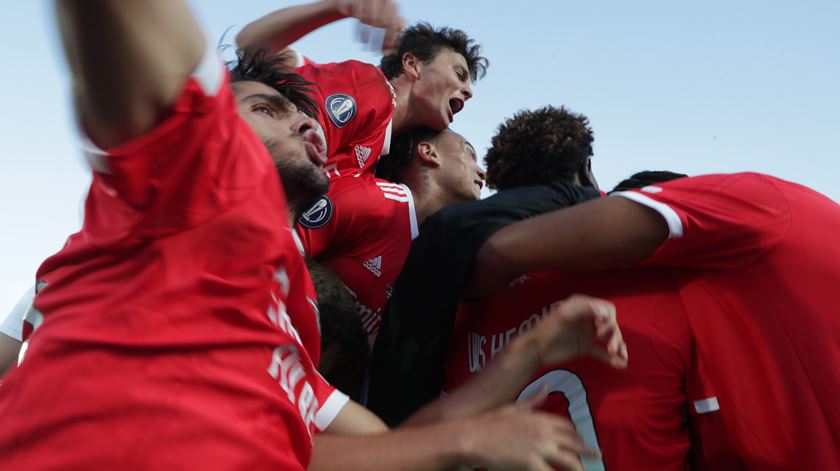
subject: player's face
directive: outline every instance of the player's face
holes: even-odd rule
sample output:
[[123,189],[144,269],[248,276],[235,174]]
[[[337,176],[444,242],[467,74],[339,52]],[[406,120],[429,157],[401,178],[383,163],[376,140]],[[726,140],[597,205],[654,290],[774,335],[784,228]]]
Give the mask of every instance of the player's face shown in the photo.
[[449,198],[450,202],[466,201],[479,199],[481,190],[484,184],[485,172],[478,166],[476,153],[472,145],[462,136],[447,129],[438,139],[435,145],[441,158],[441,164],[439,168],[441,183]]
[[418,78],[414,83],[412,89],[412,105],[417,114],[417,124],[440,130],[446,129],[453,120],[455,115],[463,108],[466,101],[472,97],[471,81],[466,61],[462,55],[448,48],[442,48],[430,63],[421,65]]
[[306,208],[328,189],[328,180],[320,169],[326,160],[326,145],[322,130],[316,121],[299,112],[295,105],[274,89],[258,82],[236,82],[232,86],[238,102],[239,114],[251,127],[266,146],[278,170],[290,205],[300,209]]

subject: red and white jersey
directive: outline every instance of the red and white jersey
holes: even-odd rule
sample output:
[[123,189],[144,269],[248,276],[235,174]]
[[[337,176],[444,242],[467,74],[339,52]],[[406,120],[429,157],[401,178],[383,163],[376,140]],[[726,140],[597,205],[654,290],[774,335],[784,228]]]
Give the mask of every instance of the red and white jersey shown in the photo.
[[326,136],[328,159],[323,169],[329,178],[359,174],[372,169],[379,157],[388,153],[391,137],[391,120],[395,105],[395,94],[390,84],[378,68],[370,64],[351,60],[343,62],[322,64],[306,63],[294,71],[316,85],[311,86],[314,92],[313,97],[318,104],[318,119]]
[[701,413],[709,412],[714,393],[706,388],[704,380],[696,366],[697,360],[690,330],[674,283],[668,270],[650,268],[598,274],[564,274],[552,272],[531,273],[517,278],[508,286],[479,303],[462,305],[458,313],[445,369],[444,389],[450,391],[481,370],[510,344],[514,338],[538,326],[539,320],[550,312],[554,304],[577,292],[610,300],[616,304],[618,317],[630,356],[627,370],[617,370],[594,358],[586,357],[553,365],[538,372],[520,394],[520,400],[530,397],[547,385],[550,395],[541,408],[570,418],[588,447],[600,450],[602,458],[584,460],[585,469],[688,470],[689,430],[684,423],[684,411],[687,404]]
[[108,151],[91,150],[87,153],[94,172],[82,229],[40,267],[32,319],[35,329],[24,344],[23,362],[7,375],[0,389],[0,451],[5,469],[306,469],[311,453],[311,434],[326,427],[348,400],[318,375],[285,308],[291,287],[289,267],[299,254],[277,240],[290,239],[285,200],[276,171],[263,144],[239,115],[223,68],[211,47],[174,104],[171,115],[145,135]]
[[418,228],[413,197],[407,186],[376,178],[369,172],[354,178],[340,178],[332,181],[330,191],[302,216],[298,222],[297,230],[306,254],[336,273],[353,295],[364,326],[369,335],[374,335],[378,332],[382,313],[389,297],[393,285],[402,268],[413,240],[418,235]]
[[[671,236],[644,264],[671,267],[699,350],[713,384],[734,452],[749,469],[840,469],[840,311],[837,306],[840,283],[840,206],[825,196],[797,184],[754,173],[685,178],[618,194],[658,211],[668,223]],[[716,456],[707,457],[713,465]]]
[[320,361],[321,345],[321,336],[320,317],[316,291],[309,272],[303,257],[303,252],[296,232],[292,229],[287,229],[288,238],[282,239],[288,251],[297,253],[298,257],[290,257],[289,266],[287,271],[290,282],[289,294],[286,300],[286,308],[306,350],[313,364],[317,367]]

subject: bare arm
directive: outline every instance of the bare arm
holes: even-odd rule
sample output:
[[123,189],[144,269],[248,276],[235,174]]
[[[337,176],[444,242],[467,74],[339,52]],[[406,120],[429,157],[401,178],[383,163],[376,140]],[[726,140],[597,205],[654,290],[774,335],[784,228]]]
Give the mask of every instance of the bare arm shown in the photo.
[[[312,471],[341,469],[347,471],[361,470],[370,471],[399,469],[403,471],[450,470],[462,465],[481,466],[497,470],[521,470],[548,471],[552,465],[571,470],[581,470],[578,457],[583,451],[581,442],[569,421],[549,414],[515,409],[511,407],[467,419],[445,421],[423,426],[402,428],[391,431],[375,431],[378,426],[385,427],[380,420],[360,406],[351,402],[341,411],[327,431],[314,437],[313,455],[308,468]],[[348,429],[350,422],[355,422],[355,431]],[[343,434],[337,434],[334,428],[340,429]],[[364,426],[358,421],[367,421]]]
[[365,24],[386,29],[386,37],[384,46],[389,46],[393,42],[397,32],[402,28],[403,21],[398,15],[396,2],[389,0],[322,0],[312,3],[292,6],[273,12],[250,23],[237,35],[236,42],[239,48],[257,46],[278,52],[286,51],[291,44],[307,34],[325,25],[344,18],[353,17]]
[[21,345],[20,341],[0,332],[0,379],[10,367],[16,363]]
[[615,196],[590,201],[582,204],[536,217],[510,225],[498,231],[479,250],[473,275],[464,297],[472,299],[484,297],[517,275],[531,271],[544,269],[593,270],[625,267],[641,260],[652,254],[668,236],[669,232],[666,221],[653,210],[624,198]]
[[55,4],[61,36],[73,79],[73,88],[78,114],[83,128],[94,143],[103,148],[113,147],[145,133],[166,117],[185,80],[196,67],[204,51],[204,38],[184,0],[155,0],[135,1],[113,0],[56,0]]

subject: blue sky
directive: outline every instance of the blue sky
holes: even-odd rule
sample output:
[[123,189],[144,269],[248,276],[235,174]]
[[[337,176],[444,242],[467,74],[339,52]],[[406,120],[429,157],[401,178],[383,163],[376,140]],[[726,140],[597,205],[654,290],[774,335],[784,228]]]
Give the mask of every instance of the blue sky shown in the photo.
[[[462,28],[482,44],[491,64],[486,77],[475,86],[475,96],[457,116],[453,128],[469,139],[482,157],[498,124],[516,111],[550,104],[566,106],[589,117],[596,136],[593,166],[601,185],[608,188],[633,172],[645,169],[664,169],[693,174],[755,170],[806,184],[840,202],[840,147],[840,49],[840,3],[834,0],[738,2],[715,0],[700,2],[649,1],[617,2],[428,0],[402,3],[402,12],[410,22],[421,20]],[[66,71],[57,40],[49,1],[16,2],[4,10],[0,39],[4,47],[4,72],[0,78],[0,156],[0,197],[3,228],[0,232],[0,318],[33,281],[39,262],[60,248],[67,235],[78,228],[80,200],[90,177],[75,143]],[[192,0],[198,18],[215,42],[229,27],[228,43],[246,22],[290,2]],[[377,63],[379,58],[354,41],[354,23],[348,19],[314,32],[295,46],[319,63],[352,58]]]

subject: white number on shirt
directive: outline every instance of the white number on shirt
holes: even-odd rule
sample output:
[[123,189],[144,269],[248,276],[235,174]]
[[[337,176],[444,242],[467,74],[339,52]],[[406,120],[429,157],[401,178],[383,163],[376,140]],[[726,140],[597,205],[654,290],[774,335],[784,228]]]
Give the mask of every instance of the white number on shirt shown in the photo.
[[[562,393],[568,401],[568,410],[569,416],[587,448],[601,452],[595,429],[593,419],[588,402],[586,390],[579,376],[569,370],[557,369],[546,373],[535,380],[525,387],[518,397],[516,402],[521,402],[536,395],[545,385],[550,393]],[[582,463],[585,471],[605,471],[605,466],[602,459],[583,458]]]

